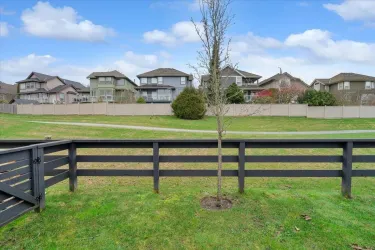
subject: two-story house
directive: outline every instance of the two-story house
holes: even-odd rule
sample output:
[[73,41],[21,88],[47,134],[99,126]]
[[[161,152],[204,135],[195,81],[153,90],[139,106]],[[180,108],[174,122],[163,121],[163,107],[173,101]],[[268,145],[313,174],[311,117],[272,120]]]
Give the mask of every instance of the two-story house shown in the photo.
[[133,102],[135,98],[135,94],[136,92],[135,87],[137,86],[134,81],[133,81],[123,74],[116,70],[105,72],[93,72],[87,77],[90,81],[90,89],[91,97],[94,102],[120,102],[124,103],[129,102]]
[[333,94],[340,103],[345,104],[367,104],[368,101],[375,99],[375,77],[354,73],[340,73],[329,79],[316,79],[312,82],[311,87],[318,91],[327,91]]
[[16,96],[17,92],[17,85],[6,84],[6,83],[0,81],[0,103],[8,103]]
[[61,78],[58,76],[53,76],[40,73],[36,72],[31,72],[27,78],[23,80],[17,82],[19,91],[18,93],[19,99],[23,99],[37,101],[40,103],[70,103],[77,102],[80,98],[89,94],[86,88],[81,83]]
[[[221,87],[224,89],[228,88],[232,83],[236,83],[242,90],[244,94],[245,100],[246,102],[250,102],[255,96],[257,92],[261,91],[265,88],[261,88],[257,85],[261,76],[252,73],[237,69],[228,65],[221,70]],[[201,78],[201,85],[205,85],[209,79],[209,75],[203,75]]]
[[185,87],[191,87],[192,85],[193,76],[178,70],[171,68],[159,68],[154,70],[137,75],[140,81],[140,86],[136,87],[139,93],[139,95],[145,99],[147,103],[159,102],[163,102],[170,103],[182,92]]

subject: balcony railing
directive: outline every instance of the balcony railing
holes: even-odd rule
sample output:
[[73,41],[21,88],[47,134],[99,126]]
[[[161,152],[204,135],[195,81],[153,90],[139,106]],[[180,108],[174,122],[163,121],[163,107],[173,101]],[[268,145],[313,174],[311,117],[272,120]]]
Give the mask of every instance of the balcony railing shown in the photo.
[[160,96],[154,97],[142,96],[146,101],[147,102],[165,102],[172,101],[172,97],[170,96]]

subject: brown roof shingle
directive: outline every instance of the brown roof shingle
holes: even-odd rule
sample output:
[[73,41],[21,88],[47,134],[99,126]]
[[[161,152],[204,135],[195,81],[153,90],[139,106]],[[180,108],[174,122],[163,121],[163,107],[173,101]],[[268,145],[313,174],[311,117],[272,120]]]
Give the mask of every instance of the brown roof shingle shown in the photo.
[[375,81],[375,77],[365,75],[354,73],[341,73],[331,78],[327,84],[333,84],[341,82],[349,81]]

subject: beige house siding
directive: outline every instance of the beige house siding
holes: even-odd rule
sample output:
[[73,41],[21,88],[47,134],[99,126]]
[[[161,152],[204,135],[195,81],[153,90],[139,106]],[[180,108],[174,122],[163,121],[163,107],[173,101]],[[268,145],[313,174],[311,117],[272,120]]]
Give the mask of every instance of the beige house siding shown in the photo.
[[[260,87],[267,89],[274,88],[279,88],[280,86],[280,81],[278,80],[273,80],[269,82],[261,85]],[[295,84],[301,87],[302,88],[306,89],[308,88],[305,84],[300,81],[293,80],[289,80],[289,78],[285,77],[285,79],[282,79],[286,81],[286,82],[290,81],[290,84],[293,85]]]

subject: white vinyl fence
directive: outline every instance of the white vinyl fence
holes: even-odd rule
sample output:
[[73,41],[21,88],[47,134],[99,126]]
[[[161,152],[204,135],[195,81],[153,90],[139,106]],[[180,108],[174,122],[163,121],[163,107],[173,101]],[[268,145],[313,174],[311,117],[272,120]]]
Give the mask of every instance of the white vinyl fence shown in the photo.
[[[122,115],[132,115],[136,116],[143,115],[173,115],[172,109],[170,104],[125,104],[103,103],[86,103],[84,104],[47,104],[35,105],[31,104],[27,105],[17,105],[17,107],[10,108],[5,105],[5,112],[0,108],[0,112],[5,113],[11,113],[10,110],[19,114],[44,115],[111,115],[115,116]],[[310,107],[304,104],[232,104],[227,106],[228,111],[226,116],[276,116],[297,117],[320,118],[326,119],[337,118],[375,118],[375,106],[344,106]],[[210,116],[213,114],[208,111],[206,115]]]
[[17,105],[13,104],[6,104],[2,103],[1,105],[0,103],[0,113],[6,113],[13,114],[17,114]]

